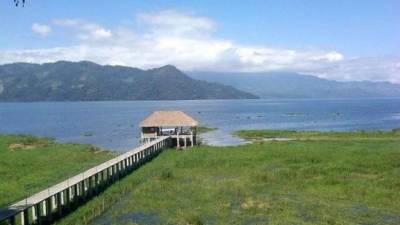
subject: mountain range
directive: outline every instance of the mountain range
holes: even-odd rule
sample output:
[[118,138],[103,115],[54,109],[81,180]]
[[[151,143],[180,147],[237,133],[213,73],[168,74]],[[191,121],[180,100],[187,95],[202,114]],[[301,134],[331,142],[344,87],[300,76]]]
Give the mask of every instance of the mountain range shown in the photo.
[[379,97],[400,97],[400,85],[387,82],[353,81],[349,82],[342,82],[324,79],[309,75],[287,72],[243,73],[213,72],[182,72],[172,65],[146,70],[122,66],[101,65],[87,61],[75,62],[60,61],[53,63],[36,64],[28,63],[16,63],[0,65],[0,101],[5,102],[32,101],[94,101],[117,100],[180,100],[203,99],[236,99],[269,98],[356,98]]
[[252,93],[262,98],[357,98],[380,97],[400,97],[400,85],[387,82],[353,81],[349,82],[342,82],[318,78],[316,76],[287,72],[244,73],[203,72],[188,72],[187,74],[193,78],[205,80],[211,82],[217,82],[232,86],[241,90]]
[[104,66],[86,61],[76,62],[58,61],[60,62],[42,64],[20,63],[6,64],[0,66],[0,101],[91,101],[116,100],[176,100],[199,99],[238,99],[257,98],[257,96],[226,85],[198,80],[189,77],[173,66],[169,65],[158,68],[147,70],[121,66]]

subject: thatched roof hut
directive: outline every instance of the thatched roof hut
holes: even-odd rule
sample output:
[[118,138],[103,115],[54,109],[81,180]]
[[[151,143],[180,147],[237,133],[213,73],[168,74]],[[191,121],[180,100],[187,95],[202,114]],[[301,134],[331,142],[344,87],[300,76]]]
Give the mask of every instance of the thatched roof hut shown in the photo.
[[181,111],[155,111],[147,117],[140,123],[141,131],[141,139],[143,143],[153,140],[161,136],[169,136],[174,143],[176,143],[176,146],[182,146],[181,143],[186,147],[188,142],[193,146],[196,142],[196,126],[198,125],[198,121],[197,121],[190,116],[185,113]]
[[198,125],[198,122],[190,116],[185,113],[181,111],[155,111],[147,117],[140,123],[140,127],[181,127],[185,126],[190,127],[194,127]]

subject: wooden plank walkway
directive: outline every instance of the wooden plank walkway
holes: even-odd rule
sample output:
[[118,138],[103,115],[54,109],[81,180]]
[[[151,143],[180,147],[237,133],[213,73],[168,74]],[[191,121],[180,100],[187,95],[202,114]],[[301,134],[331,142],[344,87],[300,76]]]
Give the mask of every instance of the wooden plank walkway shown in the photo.
[[[126,169],[130,169],[137,164],[146,161],[151,156],[160,151],[164,148],[169,146],[170,137],[166,136],[167,137],[161,137],[155,140],[142,145],[132,150],[126,152],[114,158],[89,169],[79,174],[65,180],[27,198],[13,204],[6,209],[0,211],[0,225],[2,221],[9,220],[9,224],[14,224],[15,216],[20,213],[26,211],[25,214],[28,214],[26,210],[37,205],[45,204],[49,199],[53,198],[61,193],[64,194],[66,190],[70,191],[74,187],[81,184],[83,188],[80,192],[86,193],[87,189],[87,183],[89,178],[89,189],[91,180],[90,179],[95,178],[95,186],[100,183],[97,176],[103,177],[106,172],[106,179],[109,179],[109,176],[116,173],[125,172]],[[21,224],[30,224],[29,221],[38,219],[37,215],[32,218],[27,218],[27,215],[22,215],[20,220],[26,220],[21,222]],[[69,196],[67,201],[73,199],[73,194],[80,195],[79,190],[72,193],[68,192],[66,196]],[[64,201],[60,200],[60,207]],[[52,208],[52,204],[46,206]],[[39,218],[41,212],[35,212],[39,214]],[[63,200],[66,198],[62,195]],[[34,221],[36,225],[38,221]]]

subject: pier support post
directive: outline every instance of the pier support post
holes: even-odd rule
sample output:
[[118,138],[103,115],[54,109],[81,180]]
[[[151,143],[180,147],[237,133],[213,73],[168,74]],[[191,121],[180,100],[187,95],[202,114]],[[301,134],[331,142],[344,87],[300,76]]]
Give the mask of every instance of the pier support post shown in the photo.
[[77,202],[79,194],[78,190],[79,192],[79,183],[78,183],[74,185],[74,194],[73,199],[74,203]]
[[68,212],[70,210],[71,194],[71,187],[68,187],[65,191],[65,196],[66,194],[65,201],[65,207]]
[[113,179],[111,177],[111,173],[112,167],[113,166],[109,167],[106,169],[106,184],[108,185],[109,184],[111,179]]
[[40,202],[35,205],[34,206],[34,210],[35,208],[34,212],[36,212],[32,214],[36,215],[33,217],[35,218],[34,220],[35,224],[40,225],[42,224],[41,206],[41,202]]
[[20,212],[21,219],[20,224],[23,225],[28,225],[29,223],[29,216],[28,209],[30,208],[28,208],[24,209],[24,210]]
[[32,223],[36,224],[37,220],[37,217],[36,204],[32,206],[31,209],[31,213]]
[[79,192],[81,201],[84,201],[86,197],[86,187],[85,182],[86,184],[86,179],[82,180],[80,183]]
[[133,167],[133,163],[132,156],[131,156],[129,157],[128,158],[128,165],[129,163],[128,171],[132,171]]
[[122,168],[122,162],[118,162],[117,165],[117,178],[119,179],[121,174]]
[[94,176],[94,186],[93,184],[94,193],[97,193],[98,191],[98,187],[99,177],[97,172]]
[[54,194],[51,198],[52,204],[52,208],[51,209],[53,212],[53,209],[56,209],[58,205],[58,203],[56,201],[56,197]]
[[136,152],[134,155],[135,169],[138,165],[138,155]]
[[106,170],[102,170],[100,173],[100,184],[99,182],[100,185],[101,190],[104,186],[105,184],[105,176]]
[[113,164],[110,168],[110,181],[114,181],[115,179],[115,175],[114,166]]
[[69,194],[70,194],[69,198],[69,202],[72,202],[74,199],[76,194],[74,189],[75,187],[75,185],[74,185],[70,187],[69,190]]
[[88,193],[89,199],[92,195],[93,197],[94,188],[93,181],[93,179],[94,181],[93,176],[90,176],[88,179]]
[[64,191],[61,191],[60,194],[61,195],[60,200],[59,202],[60,206],[64,206],[65,202],[65,195]]
[[51,222],[52,218],[52,200],[51,200],[52,198],[50,197],[46,199],[45,202],[46,216],[46,220],[50,222]]
[[55,196],[57,204],[56,208],[57,212],[57,216],[59,219],[62,215],[62,192],[60,192],[55,195]]
[[187,138],[185,136],[184,141],[184,148],[188,147],[187,146]]
[[47,216],[47,215],[46,200],[42,201],[42,212],[43,216]]
[[10,217],[9,220],[9,224],[11,225],[15,225],[15,215],[14,215]]
[[127,164],[127,159],[124,159],[123,161],[124,169],[123,167],[124,175],[127,173],[128,164],[127,166],[128,162]]

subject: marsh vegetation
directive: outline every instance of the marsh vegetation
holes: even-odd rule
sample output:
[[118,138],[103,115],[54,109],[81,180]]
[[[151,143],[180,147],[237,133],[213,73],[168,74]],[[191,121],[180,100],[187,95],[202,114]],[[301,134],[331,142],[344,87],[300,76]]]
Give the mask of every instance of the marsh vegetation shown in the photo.
[[31,195],[95,165],[114,157],[114,154],[89,145],[79,144],[59,144],[48,138],[41,138],[25,135],[0,135],[0,207],[5,207],[10,204]]
[[[75,224],[81,222],[98,224],[268,224],[400,224],[400,142],[397,130],[372,134],[374,139],[360,138],[361,132],[351,133],[333,133],[334,140],[320,138],[328,134],[307,133],[307,137],[319,137],[314,140],[300,140],[285,142],[258,142],[242,146],[230,147],[216,147],[202,146],[183,151],[166,150],[152,161],[126,177],[61,221],[60,224]],[[292,132],[283,132],[293,136]],[[264,131],[270,135],[271,131]]]

